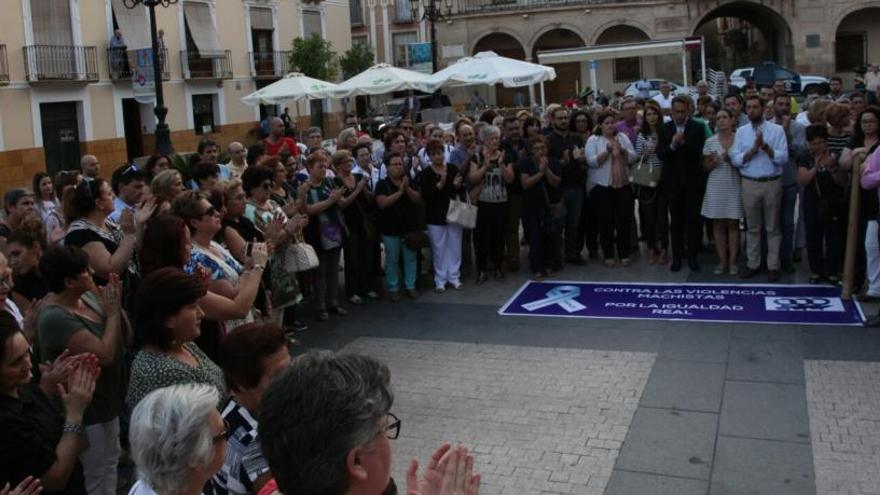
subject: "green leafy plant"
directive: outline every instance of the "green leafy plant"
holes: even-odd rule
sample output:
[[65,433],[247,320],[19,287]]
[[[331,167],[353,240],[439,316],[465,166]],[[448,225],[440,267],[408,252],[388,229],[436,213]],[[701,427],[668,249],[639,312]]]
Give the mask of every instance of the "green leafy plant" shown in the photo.
[[354,43],[352,47],[348,50],[340,57],[339,62],[343,75],[343,78],[348,79],[370,68],[374,62],[374,54],[372,48],[365,43]]
[[292,50],[289,57],[290,65],[293,71],[300,72],[307,76],[326,81],[331,81],[335,79],[338,73],[338,59],[337,54],[332,48],[332,43],[315,34],[307,38],[296,37],[292,42]]

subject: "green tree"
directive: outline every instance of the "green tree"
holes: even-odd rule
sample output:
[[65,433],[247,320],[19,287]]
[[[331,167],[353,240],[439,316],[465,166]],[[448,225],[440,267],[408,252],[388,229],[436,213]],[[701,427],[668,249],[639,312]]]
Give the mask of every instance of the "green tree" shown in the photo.
[[348,79],[370,68],[374,62],[374,54],[371,47],[365,43],[355,43],[339,60],[344,79]]
[[337,54],[332,48],[332,43],[315,34],[308,38],[297,37],[292,42],[292,50],[289,57],[290,66],[293,71],[300,72],[307,76],[326,81],[331,81],[335,79],[338,73],[338,65]]
[[[332,43],[315,34],[307,38],[296,37],[292,42],[292,49],[289,59],[291,70],[302,73],[307,76],[326,81],[332,81],[336,78],[338,71],[338,58],[336,53],[332,48]],[[311,125],[323,128],[323,111],[322,100],[311,100],[310,105]]]
[[[345,53],[339,60],[344,79],[348,79],[370,68],[374,63],[374,54],[372,49],[367,43],[357,42],[348,50]],[[369,95],[364,95],[355,97],[356,113],[367,113],[369,108]],[[344,104],[345,111],[348,112],[347,105]]]

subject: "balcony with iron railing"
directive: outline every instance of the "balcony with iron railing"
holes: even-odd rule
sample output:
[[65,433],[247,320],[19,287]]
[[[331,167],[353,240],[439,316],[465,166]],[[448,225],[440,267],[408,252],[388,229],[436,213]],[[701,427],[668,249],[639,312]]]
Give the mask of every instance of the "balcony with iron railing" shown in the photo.
[[454,0],[452,4],[452,15],[467,15],[487,13],[528,11],[559,7],[573,7],[606,4],[626,3],[628,1],[641,1],[639,0]]
[[91,82],[99,80],[97,47],[91,46],[57,45],[31,45],[23,47],[26,76],[28,81],[32,82],[43,81],[82,81]]
[[290,51],[260,51],[249,53],[251,61],[251,76],[257,79],[279,79],[285,76],[290,70],[289,58],[291,53]]
[[0,85],[4,86],[9,84],[9,76],[8,61],[7,54],[6,45],[0,45]]
[[[132,60],[129,58],[133,55],[124,47],[109,47],[107,51],[109,74],[111,80],[116,81],[130,81],[132,77]],[[168,60],[168,50],[164,49],[161,56],[153,62],[162,64],[162,78],[165,82],[170,79],[170,74]]]
[[221,51],[208,53],[203,51],[181,51],[180,53],[183,78],[189,80],[216,80],[231,79],[233,75],[230,49]]

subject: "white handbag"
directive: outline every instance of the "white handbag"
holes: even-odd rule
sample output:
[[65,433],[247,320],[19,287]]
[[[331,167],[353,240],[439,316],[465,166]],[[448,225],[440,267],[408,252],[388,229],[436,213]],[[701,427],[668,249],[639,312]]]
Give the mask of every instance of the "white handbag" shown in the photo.
[[452,198],[449,203],[449,206],[446,218],[447,223],[457,224],[464,228],[473,229],[476,225],[478,207],[470,203],[469,195],[465,194],[466,200],[462,201],[456,198]]
[[296,273],[307,271],[318,267],[320,263],[315,250],[311,245],[303,241],[299,241],[289,246],[286,251],[284,260],[285,266],[285,270],[289,272]]

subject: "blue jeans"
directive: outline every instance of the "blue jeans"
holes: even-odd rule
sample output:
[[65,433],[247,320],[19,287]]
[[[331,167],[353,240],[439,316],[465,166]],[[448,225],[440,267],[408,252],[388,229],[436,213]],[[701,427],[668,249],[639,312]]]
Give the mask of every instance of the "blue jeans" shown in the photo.
[[563,188],[562,193],[566,211],[564,235],[564,257],[566,260],[580,256],[581,247],[578,236],[580,224],[580,216],[584,201],[585,191],[583,186]]
[[796,204],[799,188],[797,184],[783,186],[781,214],[782,238],[780,249],[780,258],[784,259],[792,257],[794,247],[795,235],[795,212]]
[[415,289],[416,278],[417,274],[416,252],[405,246],[403,236],[392,236],[382,235],[382,241],[385,247],[385,273],[389,291],[394,292],[398,291],[400,287],[400,258],[402,253],[404,264],[404,281],[405,289],[410,290]]

